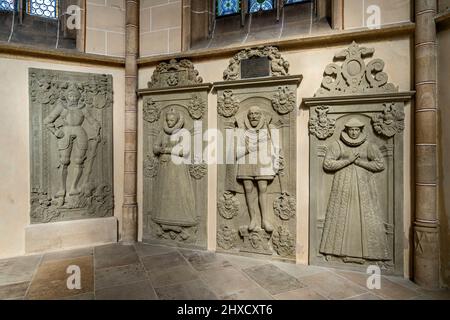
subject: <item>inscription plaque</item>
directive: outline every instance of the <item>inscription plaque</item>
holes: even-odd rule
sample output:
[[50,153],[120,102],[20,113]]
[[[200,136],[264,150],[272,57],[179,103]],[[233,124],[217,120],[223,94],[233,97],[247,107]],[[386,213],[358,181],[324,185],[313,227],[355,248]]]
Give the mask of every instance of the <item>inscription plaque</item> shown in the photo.
[[257,57],[253,58],[241,60],[241,78],[243,79],[261,77],[265,77],[270,76],[270,65],[268,57]]

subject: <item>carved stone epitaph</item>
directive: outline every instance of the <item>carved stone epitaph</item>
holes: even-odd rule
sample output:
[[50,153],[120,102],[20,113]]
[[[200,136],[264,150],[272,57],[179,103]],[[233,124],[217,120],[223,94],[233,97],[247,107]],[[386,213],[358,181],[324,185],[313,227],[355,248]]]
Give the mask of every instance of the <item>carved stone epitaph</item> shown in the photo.
[[113,212],[112,149],[112,77],[107,75],[35,69],[29,69],[30,116],[31,130],[31,223],[43,223],[87,218],[111,216]]
[[315,98],[304,98],[306,106],[311,108],[309,125],[310,137],[310,259],[313,264],[343,266],[352,269],[366,269],[368,265],[378,265],[387,273],[403,274],[403,169],[403,150],[404,104],[410,97],[411,93],[399,93],[397,88],[388,82],[388,75],[383,73],[384,63],[381,59],[374,59],[366,65],[363,59],[371,56],[375,53],[374,49],[361,47],[354,42],[350,47],[335,55],[335,60],[343,60],[342,65],[332,64],[327,66],[322,86],[317,93]]
[[[224,82],[214,84],[217,94],[218,126],[225,138],[223,154],[226,158],[226,164],[218,165],[217,244],[221,250],[237,253],[257,254],[295,260],[296,216],[296,185],[295,181],[296,163],[296,96],[297,88],[301,80],[301,76],[287,76],[289,63],[281,57],[280,51],[273,47],[262,47],[244,50],[232,57],[229,68],[224,72]],[[268,57],[271,63],[271,77],[240,79],[240,61],[253,57]]]
[[144,227],[143,238],[145,242],[159,242],[184,246],[206,248],[206,219],[207,165],[202,158],[202,152],[196,155],[194,142],[198,143],[198,135],[200,135],[200,151],[203,151],[201,129],[207,127],[207,100],[208,84],[203,84],[198,72],[189,60],[172,60],[158,65],[152,76],[152,80],[148,85],[148,89],[139,90],[143,97],[144,153],[143,171],[144,175]]

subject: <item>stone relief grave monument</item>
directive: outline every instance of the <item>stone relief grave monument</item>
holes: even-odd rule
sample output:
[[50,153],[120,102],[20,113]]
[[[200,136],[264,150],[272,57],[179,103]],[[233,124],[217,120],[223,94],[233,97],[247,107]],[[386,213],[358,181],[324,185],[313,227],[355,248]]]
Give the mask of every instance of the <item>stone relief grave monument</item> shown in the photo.
[[314,98],[304,99],[305,106],[310,108],[309,130],[310,134],[310,264],[316,264],[366,270],[368,265],[377,265],[382,268],[383,273],[403,274],[403,139],[405,115],[404,111],[405,103],[411,99],[413,92],[399,92],[398,88],[388,81],[388,76],[384,71],[384,62],[380,59],[372,59],[375,53],[374,49],[364,47],[354,43],[349,48],[337,53],[334,62],[326,67],[322,84]]
[[31,180],[31,224],[112,216],[114,204],[113,196],[112,111],[112,77],[108,75],[35,69],[29,69],[30,116]]
[[183,59],[160,63],[156,68],[147,89],[139,90],[139,94],[143,97],[143,126],[144,160],[143,164],[144,182],[144,198],[143,209],[144,215],[143,238],[144,242],[159,242],[184,246],[206,248],[207,242],[207,166],[202,157],[204,144],[202,131],[207,129],[207,109],[209,84],[204,84],[193,64],[189,60]]
[[218,128],[223,138],[223,161],[218,165],[217,242],[218,250],[227,252],[261,254],[295,261],[296,226],[296,123],[297,89],[302,79],[300,75],[289,75],[289,65],[276,47],[259,47],[244,50],[238,53],[231,59],[228,67],[224,72],[224,81],[214,83],[214,89],[217,93]]

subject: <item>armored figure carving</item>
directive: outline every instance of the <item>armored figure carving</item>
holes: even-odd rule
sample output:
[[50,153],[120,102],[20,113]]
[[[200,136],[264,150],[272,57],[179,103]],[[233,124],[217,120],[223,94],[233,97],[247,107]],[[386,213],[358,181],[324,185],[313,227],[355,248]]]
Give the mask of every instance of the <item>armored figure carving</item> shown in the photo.
[[198,224],[195,212],[194,195],[189,174],[189,169],[187,165],[183,163],[182,158],[187,157],[186,150],[178,151],[174,147],[181,142],[182,136],[176,137],[178,131],[184,128],[184,118],[177,110],[171,109],[165,114],[163,129],[157,139],[153,147],[153,153],[159,160],[159,167],[154,198],[154,210],[153,221],[160,225],[163,231],[180,234],[182,239],[186,241],[188,234],[182,229],[186,227],[192,227]]
[[[259,204],[262,220],[262,228],[269,233],[273,232],[273,227],[269,220],[268,194],[267,190],[268,186],[274,179],[277,173],[273,164],[274,148],[272,141],[271,132],[275,127],[270,123],[271,119],[263,113],[258,106],[252,106],[249,110],[243,122],[240,126],[245,130],[245,151],[237,154],[237,161],[238,165],[237,176],[237,180],[243,182],[247,205],[249,210],[250,218],[250,224],[248,228],[249,231],[254,231],[257,227],[256,213],[257,211],[255,204]],[[257,201],[255,201],[253,191],[255,183],[257,187]],[[263,158],[266,158],[266,162]]]
[[336,141],[328,148],[323,165],[325,171],[334,173],[334,177],[326,215],[322,238],[319,251],[327,257],[332,256],[341,258],[345,262],[358,263],[363,264],[366,260],[379,261],[389,260],[386,232],[380,209],[376,183],[373,175],[386,169],[382,154],[376,145],[368,141],[364,129],[365,124],[353,117],[345,124],[345,128],[341,134],[340,140]]
[[75,176],[70,187],[69,196],[74,196],[79,195],[82,191],[79,184],[82,176],[84,167],[86,160],[86,155],[88,148],[88,136],[83,126],[86,120],[97,134],[94,139],[97,145],[100,140],[100,133],[101,127],[99,123],[89,112],[83,100],[80,88],[75,84],[71,83],[67,88],[63,96],[49,115],[44,119],[44,123],[47,127],[57,139],[58,150],[59,154],[60,188],[56,194],[56,198],[62,198],[63,205],[67,190],[67,184],[68,168],[72,161],[75,168]]

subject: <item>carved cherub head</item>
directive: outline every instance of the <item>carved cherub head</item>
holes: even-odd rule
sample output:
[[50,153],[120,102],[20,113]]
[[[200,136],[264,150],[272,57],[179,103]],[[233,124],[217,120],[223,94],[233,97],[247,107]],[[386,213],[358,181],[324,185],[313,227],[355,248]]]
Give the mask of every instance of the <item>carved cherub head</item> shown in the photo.
[[261,109],[257,106],[252,106],[249,110],[247,114],[248,119],[252,127],[254,127],[254,128],[258,126],[260,122],[262,117],[262,113]]
[[173,108],[169,110],[166,115],[166,121],[169,128],[173,128],[178,122],[180,118],[180,114],[177,112],[173,109]]
[[355,118],[351,118],[345,125],[345,130],[350,138],[353,139],[358,139],[362,132],[365,125],[359,120]]

